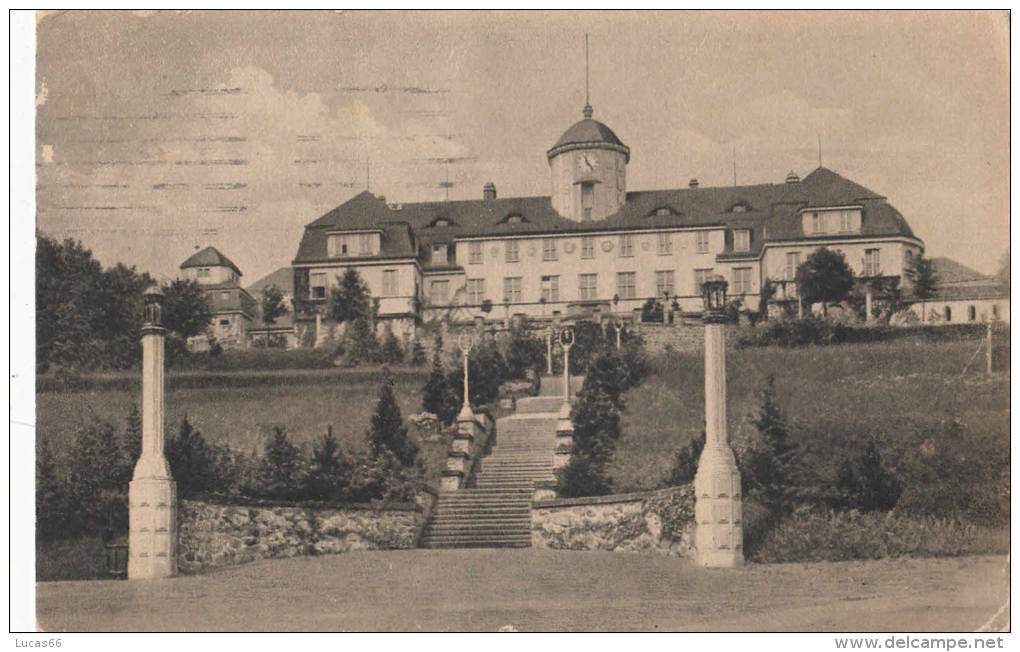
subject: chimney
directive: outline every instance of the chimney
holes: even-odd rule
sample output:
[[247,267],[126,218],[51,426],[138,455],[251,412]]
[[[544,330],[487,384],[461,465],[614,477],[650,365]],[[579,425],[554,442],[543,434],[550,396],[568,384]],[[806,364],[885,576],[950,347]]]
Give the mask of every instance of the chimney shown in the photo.
[[689,182],[689,188],[698,188],[699,184],[698,180],[696,178],[692,178]]
[[795,172],[791,170],[786,177],[785,181],[787,184],[798,183],[800,182],[800,178]]
[[493,182],[489,181],[484,185],[483,190],[483,200],[492,200],[496,199],[497,195],[496,187]]

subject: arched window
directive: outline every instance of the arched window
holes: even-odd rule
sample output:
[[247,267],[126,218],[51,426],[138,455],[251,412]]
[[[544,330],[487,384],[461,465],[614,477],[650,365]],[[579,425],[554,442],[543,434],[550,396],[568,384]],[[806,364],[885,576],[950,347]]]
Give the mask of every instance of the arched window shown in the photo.
[[968,321],[976,321],[976,309],[974,305],[970,305],[968,308]]
[[945,321],[950,322],[952,317],[952,312],[950,307],[949,306],[945,306],[944,311],[944,313]]

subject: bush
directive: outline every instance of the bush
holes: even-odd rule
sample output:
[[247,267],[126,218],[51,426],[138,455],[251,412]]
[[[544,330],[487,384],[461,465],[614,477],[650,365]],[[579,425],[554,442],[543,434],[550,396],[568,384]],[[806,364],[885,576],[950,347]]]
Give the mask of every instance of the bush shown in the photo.
[[616,355],[605,353],[592,360],[583,384],[571,413],[574,426],[573,443],[570,462],[557,471],[558,491],[560,495],[569,496],[599,495],[609,493],[612,482],[606,470],[620,435],[620,413],[624,408],[623,390],[625,374]]
[[836,496],[833,507],[843,510],[857,510],[862,512],[887,511],[893,509],[903,489],[897,476],[883,466],[876,442],[871,440],[860,454],[852,459],[844,459],[840,467],[835,484]]
[[967,524],[958,520],[929,517],[914,517],[893,512],[887,513],[836,512],[829,510],[803,510],[791,515],[766,535],[761,546],[748,555],[752,560],[770,563],[785,562],[840,561],[855,559],[877,559],[907,555],[918,556],[951,556],[985,554],[1003,554],[1009,551],[1008,533]]
[[740,471],[744,496],[753,498],[772,513],[777,516],[789,513],[794,507],[795,486],[800,470],[795,448],[788,440],[788,429],[777,402],[774,384],[774,376],[769,375],[763,388],[758,392],[759,406],[758,413],[749,419],[757,431],[749,446],[739,454]]
[[185,498],[200,493],[225,491],[233,480],[230,466],[231,456],[229,449],[208,444],[200,432],[192,426],[186,415],[181,422],[176,435],[169,437],[166,442],[166,456],[180,496]]
[[341,449],[337,440],[329,426],[325,435],[314,446],[306,480],[306,497],[317,500],[340,500],[345,498],[351,481],[353,463],[350,459]]
[[432,369],[423,389],[423,396],[422,407],[423,411],[435,414],[440,421],[445,424],[450,424],[456,415],[458,409],[457,402],[448,384],[444,374],[440,357],[441,347],[438,343],[433,355]]
[[669,487],[682,485],[693,482],[697,469],[698,462],[706,440],[705,432],[703,430],[699,436],[691,439],[688,443],[677,451],[673,466],[664,481],[663,486]]
[[515,329],[508,344],[506,356],[507,377],[514,380],[527,378],[530,372],[537,376],[541,374],[545,367],[545,356],[546,350],[545,343],[541,340],[531,336],[523,329]]
[[412,366],[419,367],[424,365],[425,361],[425,349],[419,340],[413,340],[411,358],[410,362]]
[[262,456],[255,467],[253,475],[242,489],[245,494],[255,497],[288,500],[295,500],[303,498],[304,490],[307,484],[307,465],[299,448],[289,441],[286,429],[281,426],[273,426],[273,436],[265,446]]
[[[507,366],[493,341],[489,340],[471,350],[469,358],[469,387],[471,404],[480,406],[490,404],[498,399],[500,386],[507,380],[508,375]],[[458,364],[447,375],[447,384],[457,407],[463,402],[463,364]]]
[[387,328],[379,351],[378,360],[384,364],[398,364],[402,362],[404,357],[404,351],[399,341],[389,328]]
[[[766,346],[797,347],[811,345],[828,345],[887,341],[905,338],[915,338],[925,342],[944,342],[977,339],[983,336],[986,328],[984,324],[969,324],[925,325],[902,327],[885,325],[855,326],[811,316],[800,319],[769,319],[759,326],[741,329],[736,339],[737,346],[742,348]],[[1005,336],[1002,343],[1008,343],[1008,327]]]

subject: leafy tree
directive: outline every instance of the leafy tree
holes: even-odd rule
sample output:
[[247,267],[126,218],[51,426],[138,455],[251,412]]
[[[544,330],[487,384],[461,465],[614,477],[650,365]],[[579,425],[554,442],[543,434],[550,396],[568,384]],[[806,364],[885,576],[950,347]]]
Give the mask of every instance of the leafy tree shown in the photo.
[[425,364],[425,349],[419,340],[415,339],[412,344],[411,363],[414,367],[419,367]]
[[843,459],[839,468],[835,485],[837,496],[835,507],[842,509],[855,509],[863,512],[892,510],[902,492],[902,486],[896,475],[883,466],[876,442],[872,439],[855,459]]
[[999,259],[999,265],[996,277],[1000,285],[1009,291],[1010,287],[1010,252],[1008,248]]
[[441,350],[441,341],[437,343],[433,354],[432,369],[423,389],[423,396],[422,407],[424,411],[436,414],[440,422],[448,424],[452,422],[457,413],[457,402],[450,397],[452,393],[443,372],[440,354]]
[[403,466],[412,466],[418,451],[417,446],[407,437],[407,428],[403,421],[400,408],[396,401],[393,390],[393,378],[388,368],[383,367],[383,377],[375,412],[371,418],[368,439],[373,456],[378,457],[388,450]]
[[276,319],[288,313],[288,309],[285,303],[282,290],[274,284],[263,289],[262,294],[261,307],[262,319],[267,324],[271,324],[275,323]]
[[758,392],[759,406],[757,414],[751,416],[750,421],[757,431],[757,435],[748,449],[744,453],[740,469],[744,494],[754,497],[773,514],[779,515],[791,512],[794,484],[799,477],[796,456],[796,448],[788,439],[789,431],[777,401],[773,374],[769,375],[763,388]]
[[72,448],[70,471],[69,501],[71,506],[77,510],[85,526],[95,532],[121,531],[127,528],[127,485],[130,479],[130,472],[124,466],[119,436],[112,424],[104,422],[89,425],[79,429]]
[[546,349],[543,341],[530,335],[525,328],[514,328],[511,333],[511,337],[507,347],[506,362],[508,379],[525,379],[529,371],[539,375],[545,366],[545,355]]
[[348,268],[341,278],[338,286],[332,289],[329,310],[329,316],[339,322],[353,321],[360,319],[367,323],[372,317],[371,297],[368,287],[359,274],[354,268]]
[[809,304],[821,302],[825,312],[825,306],[829,303],[842,301],[847,297],[853,286],[854,276],[843,255],[837,252],[821,247],[812,252],[802,264],[797,268],[796,277],[798,292],[805,302]]
[[43,440],[39,444],[36,460],[36,491],[35,495],[36,515],[36,529],[37,537],[42,540],[50,540],[75,534],[80,524],[73,510],[69,509],[67,494],[66,478],[59,472],[59,464],[47,442]]
[[165,293],[163,315],[164,325],[168,330],[185,340],[204,332],[210,324],[212,317],[207,301],[205,293],[196,281],[177,279],[164,289]]
[[133,404],[125,421],[125,429],[122,442],[122,454],[125,466],[130,470],[129,472],[133,474],[134,467],[141,454],[142,440],[142,427],[141,416],[137,404]]
[[907,274],[913,285],[913,293],[916,298],[921,299],[928,299],[935,295],[939,282],[935,266],[932,260],[919,254],[914,260],[913,264],[908,267]]
[[[494,341],[488,340],[472,348],[469,357],[469,380],[470,402],[475,405],[489,404],[498,399],[499,388],[508,378],[507,366]],[[457,406],[463,403],[463,364],[460,360],[447,375],[447,384]]]

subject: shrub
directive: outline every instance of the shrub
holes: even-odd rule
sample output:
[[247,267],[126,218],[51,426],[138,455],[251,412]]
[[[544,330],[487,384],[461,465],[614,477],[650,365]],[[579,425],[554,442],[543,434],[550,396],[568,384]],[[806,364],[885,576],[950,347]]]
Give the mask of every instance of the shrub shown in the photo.
[[673,541],[681,540],[684,530],[694,523],[694,508],[695,496],[692,484],[686,484],[677,491],[673,491],[664,496],[656,496],[649,500],[647,508],[659,517],[662,527],[662,536]]
[[919,556],[952,556],[982,554],[1003,554],[1009,550],[1007,533],[967,524],[955,519],[907,516],[893,512],[886,513],[836,512],[829,510],[803,510],[791,515],[767,534],[761,546],[747,556],[757,561],[773,563],[781,562],[836,561],[855,559],[876,559],[906,555]]
[[380,348],[378,357],[379,361],[385,364],[398,364],[402,362],[404,357],[404,352],[399,341],[389,328],[387,328]]
[[314,446],[308,471],[306,482],[307,487],[306,494],[309,498],[320,500],[339,500],[344,498],[350,484],[352,472],[352,460],[342,451],[330,425],[325,435]]
[[46,442],[42,441],[39,446],[36,458],[36,535],[39,540],[46,541],[73,535],[81,527],[77,508],[69,504],[67,478],[61,473],[59,462]]
[[231,457],[230,449],[210,445],[204,438],[199,430],[195,429],[185,415],[182,420],[176,434],[166,440],[166,456],[180,496],[187,497],[200,493],[225,491],[232,482]]
[[342,340],[337,350],[341,366],[350,367],[365,363],[374,362],[379,359],[379,345],[372,327],[367,318],[356,317],[348,321]]
[[836,496],[834,507],[845,510],[852,509],[863,512],[880,511],[889,511],[895,506],[903,488],[897,476],[883,466],[876,442],[871,439],[860,454],[852,459],[844,459],[840,466],[835,484]]
[[302,498],[303,490],[306,486],[306,478],[307,470],[305,461],[299,448],[289,441],[286,429],[281,426],[274,426],[272,437],[264,448],[263,454],[254,470],[254,475],[243,489],[244,493],[255,497],[293,500]]
[[529,335],[525,329],[515,329],[508,344],[506,356],[507,377],[514,380],[527,378],[529,372],[539,376],[545,366],[545,355],[546,349],[543,341]]
[[372,417],[369,431],[367,437],[373,456],[378,457],[388,451],[404,466],[409,466],[413,463],[418,451],[417,446],[407,437],[407,428],[403,421],[400,409],[393,393],[393,379],[388,368],[384,367],[376,410]]
[[677,451],[673,466],[664,481],[664,486],[670,487],[677,486],[693,482],[697,469],[697,465],[706,440],[705,432],[703,430],[698,437],[693,438],[684,446]]
[[425,362],[425,350],[420,341],[414,340],[412,347],[410,364],[417,367],[423,366]]
[[440,355],[441,347],[438,342],[433,354],[432,369],[423,389],[422,409],[426,412],[436,414],[440,421],[445,424],[451,423],[457,413],[457,405],[444,375]]
[[653,298],[648,298],[641,308],[641,321],[645,322],[662,323],[664,314],[663,303]]
[[773,514],[778,515],[789,513],[793,509],[796,482],[799,470],[795,447],[788,441],[788,429],[776,399],[773,375],[769,375],[763,388],[758,392],[759,406],[758,413],[749,419],[758,432],[740,457],[740,469],[743,494],[754,498]]
[[608,493],[611,487],[611,480],[606,470],[620,435],[620,413],[624,406],[622,391],[625,375],[616,356],[606,353],[592,360],[584,382],[571,413],[574,426],[573,443],[570,462],[557,471],[559,495],[568,496],[598,495]]
[[71,524],[70,530],[88,529],[94,532],[123,531],[127,529],[127,491],[132,469],[126,462],[121,447],[121,439],[112,424],[104,422],[89,425],[79,430],[75,439],[70,460],[70,476],[66,494],[68,507],[77,523]]

